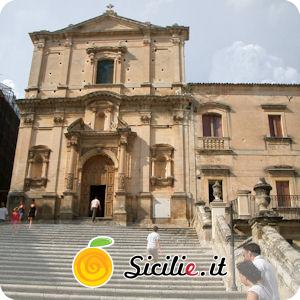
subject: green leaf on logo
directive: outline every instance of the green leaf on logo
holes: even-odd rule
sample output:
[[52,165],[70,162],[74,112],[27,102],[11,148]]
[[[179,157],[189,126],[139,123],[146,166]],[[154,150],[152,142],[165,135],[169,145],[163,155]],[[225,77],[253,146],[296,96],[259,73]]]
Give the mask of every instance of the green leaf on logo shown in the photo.
[[91,240],[89,244],[89,247],[106,247],[110,246],[114,244],[114,240],[112,238],[104,236],[100,236]]

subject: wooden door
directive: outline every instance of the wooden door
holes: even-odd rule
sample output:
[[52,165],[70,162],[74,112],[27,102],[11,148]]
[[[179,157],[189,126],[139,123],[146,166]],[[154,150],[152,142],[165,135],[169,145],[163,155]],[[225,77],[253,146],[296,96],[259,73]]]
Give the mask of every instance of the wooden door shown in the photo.
[[289,181],[276,181],[276,188],[277,192],[278,206],[285,207],[289,207],[291,206],[289,186]]

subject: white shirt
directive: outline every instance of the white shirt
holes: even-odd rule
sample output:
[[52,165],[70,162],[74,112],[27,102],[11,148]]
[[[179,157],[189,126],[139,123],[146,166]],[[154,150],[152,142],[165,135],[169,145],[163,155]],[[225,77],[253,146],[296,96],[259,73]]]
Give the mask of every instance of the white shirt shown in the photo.
[[261,276],[262,278],[261,282],[263,286],[265,286],[271,295],[271,300],[280,300],[276,275],[276,272],[272,265],[261,256],[259,255],[254,258],[253,263],[261,272]]
[[254,285],[247,291],[249,292],[253,292],[257,295],[259,300],[268,300],[272,299],[271,296],[271,295],[267,288],[260,283],[258,283]]
[[100,201],[97,199],[93,199],[91,202],[91,209],[96,208],[98,208],[100,205]]
[[149,234],[147,238],[147,249],[156,249],[158,248],[157,241],[161,240],[160,239],[160,235],[156,232],[153,232]]
[[0,218],[1,220],[5,220],[7,215],[8,215],[8,211],[6,207],[2,207],[1,209],[0,207]]

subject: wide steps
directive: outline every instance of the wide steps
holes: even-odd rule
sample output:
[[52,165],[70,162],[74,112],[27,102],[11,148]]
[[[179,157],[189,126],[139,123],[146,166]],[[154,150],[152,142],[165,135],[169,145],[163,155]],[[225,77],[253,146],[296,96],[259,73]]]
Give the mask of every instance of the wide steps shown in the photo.
[[[91,224],[87,221],[82,223],[52,224],[34,224],[30,230],[27,224],[20,224],[15,234],[11,225],[0,225],[0,285],[7,296],[15,300],[56,299],[90,300],[99,299],[105,300],[122,299],[126,300],[159,299],[177,300],[182,299],[245,299],[244,293],[226,292],[222,277],[211,276],[207,273],[216,254],[209,243],[200,241],[195,231],[190,228],[164,228],[160,229],[162,253],[160,260],[164,264],[166,255],[176,255],[180,257],[179,263],[192,261],[196,263],[198,271],[206,271],[205,275],[191,278],[186,276],[167,277],[142,276],[132,280],[124,277],[124,271],[135,271],[129,264],[130,258],[134,255],[146,256],[146,239],[151,230],[147,228],[111,226],[97,224]],[[72,272],[72,265],[73,259],[77,252],[87,246],[90,239],[100,235],[113,237],[116,244],[106,249],[113,259],[114,265],[114,272],[110,281],[100,288],[92,289],[81,286],[74,278]],[[188,257],[183,261],[181,258],[183,254]],[[138,261],[139,266],[144,267],[142,263]]]

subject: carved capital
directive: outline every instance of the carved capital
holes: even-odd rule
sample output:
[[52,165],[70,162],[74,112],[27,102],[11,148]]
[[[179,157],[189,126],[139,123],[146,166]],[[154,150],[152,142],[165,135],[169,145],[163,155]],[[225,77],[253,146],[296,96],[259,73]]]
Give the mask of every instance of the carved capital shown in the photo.
[[39,41],[41,42],[37,42],[35,45],[37,50],[42,50],[45,46],[45,42]]
[[64,122],[64,117],[61,115],[55,115],[53,119],[53,120],[56,126],[57,125],[62,125]]
[[180,45],[181,41],[182,40],[178,37],[173,37],[172,36],[171,41],[174,45]]
[[64,45],[66,47],[71,47],[72,45],[72,40],[69,38],[65,40]]
[[181,111],[177,112],[177,113],[173,115],[173,118],[174,122],[178,124],[183,122],[184,118],[184,115],[182,111]]
[[120,145],[127,145],[127,136],[123,135],[120,137]]
[[141,117],[140,118],[142,122],[142,123],[146,124],[150,124],[151,120],[151,114],[150,112],[148,113],[141,113]]
[[78,137],[74,135],[72,136],[71,136],[67,143],[67,147],[71,147],[74,146],[72,147],[77,147],[79,142],[78,139]]
[[34,115],[32,114],[27,114],[23,116],[23,124],[26,125],[32,125],[34,121]]
[[146,46],[151,44],[151,39],[148,37],[144,37],[143,41],[143,45],[145,45]]

